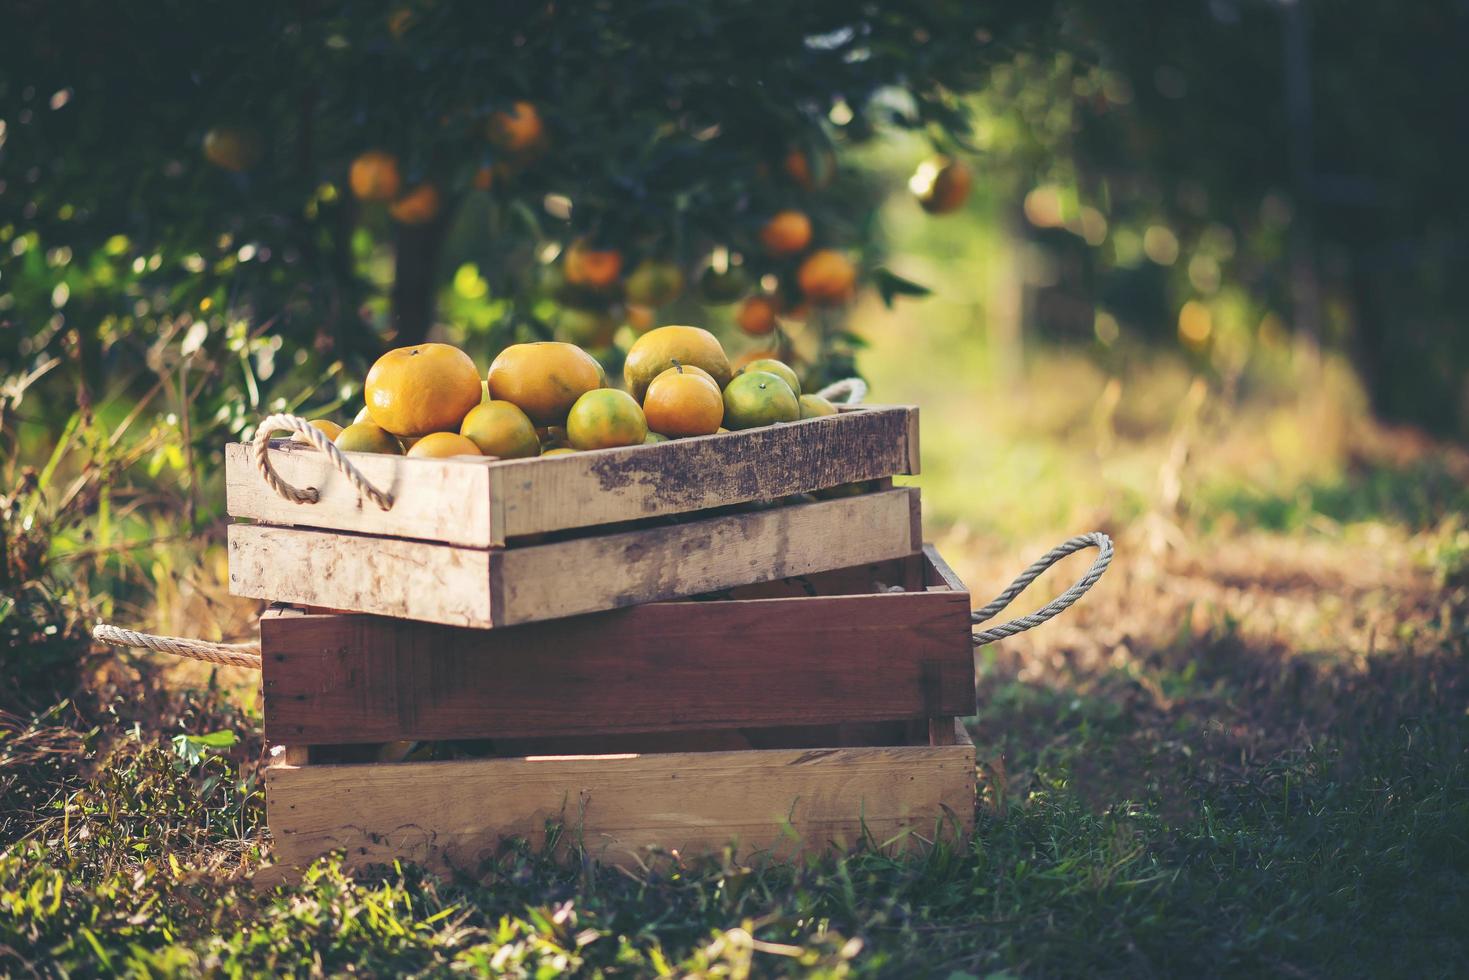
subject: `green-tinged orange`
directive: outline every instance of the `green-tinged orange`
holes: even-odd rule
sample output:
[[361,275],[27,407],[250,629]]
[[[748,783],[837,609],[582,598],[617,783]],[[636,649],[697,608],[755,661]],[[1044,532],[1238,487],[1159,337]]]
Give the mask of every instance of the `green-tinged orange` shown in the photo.
[[367,374],[364,395],[373,422],[398,436],[419,436],[432,432],[457,431],[465,415],[481,401],[482,392],[478,370],[467,354],[452,345],[437,343],[426,343],[390,351],[380,357]]
[[724,425],[733,430],[741,430],[783,422],[792,422],[800,419],[800,408],[797,397],[785,380],[774,373],[755,371],[742,374],[734,378],[724,390]]
[[483,455],[474,441],[458,433],[450,432],[434,432],[419,438],[406,454],[410,457],[419,458],[448,458],[458,456],[479,456]]
[[350,452],[361,452],[402,455],[403,447],[394,435],[372,422],[359,422],[345,427],[333,441],[336,448]]
[[581,450],[590,450],[639,445],[646,439],[649,429],[642,409],[630,394],[616,389],[600,389],[582,394],[568,413],[566,428],[571,447]]
[[652,445],[670,441],[668,436],[655,432],[650,431],[644,441],[644,445]]
[[605,376],[600,364],[584,350],[572,344],[556,342],[535,342],[513,345],[504,349],[495,359],[488,372],[488,389],[491,398],[511,402],[521,408],[537,426],[562,425],[570,409],[579,397],[602,386]]
[[837,409],[830,401],[818,395],[812,394],[804,394],[799,396],[799,403],[801,411],[801,418],[805,419],[833,415],[837,414]]
[[555,447],[544,450],[541,454],[542,457],[550,457],[570,455],[576,453],[578,450],[568,447]]
[[651,307],[659,307],[671,302],[682,292],[684,282],[682,273],[678,266],[668,262],[652,259],[644,259],[627,278],[624,285],[625,296],[630,303]]
[[625,384],[635,400],[641,401],[651,381],[676,363],[704,369],[721,388],[730,381],[732,372],[728,357],[718,339],[709,331],[693,326],[674,325],[660,327],[640,336],[627,353],[623,369]]
[[758,371],[763,371],[775,374],[785,380],[798,397],[801,393],[801,387],[799,378],[793,369],[783,362],[773,358],[761,358],[750,361],[738,372],[742,374]]
[[508,459],[526,458],[538,455],[541,450],[541,444],[534,427],[528,416],[517,406],[507,401],[492,400],[483,403],[470,410],[460,427],[460,434],[470,439],[484,455]]
[[[310,420],[309,424],[325,434],[328,440],[334,440],[344,430],[341,425],[331,420],[325,419]],[[310,439],[302,433],[298,432],[293,434],[290,442],[311,445]]]

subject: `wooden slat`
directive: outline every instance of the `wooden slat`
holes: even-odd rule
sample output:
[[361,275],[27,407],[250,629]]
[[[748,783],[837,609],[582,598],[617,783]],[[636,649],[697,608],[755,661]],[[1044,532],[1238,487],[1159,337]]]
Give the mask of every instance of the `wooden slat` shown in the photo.
[[484,549],[497,542],[491,519],[490,461],[418,459],[363,453],[346,454],[375,487],[395,495],[394,507],[387,511],[357,493],[350,483],[330,465],[325,455],[312,447],[281,440],[273,442],[269,457],[280,475],[293,486],[317,488],[322,498],[314,504],[296,504],[276,494],[261,478],[247,445],[231,444],[226,447],[226,502],[229,515],[270,523],[363,531],[389,536],[437,541]]
[[511,536],[610,523],[655,515],[681,513],[755,500],[764,500],[859,481],[912,472],[909,450],[910,431],[917,431],[917,408],[883,407],[728,434],[677,440],[655,446],[572,455],[551,460],[508,461],[494,466],[504,492],[506,534]]
[[270,739],[303,744],[558,736],[841,723],[973,714],[975,704],[968,592],[921,592],[661,603],[498,630],[463,629],[369,616],[265,616],[260,624],[264,661],[264,711]]
[[438,870],[476,871],[506,837],[519,837],[543,845],[547,821],[565,823],[567,840],[580,840],[595,859],[625,865],[650,848],[676,850],[687,857],[714,852],[733,842],[742,861],[851,847],[861,841],[864,827],[878,844],[911,830],[892,847],[903,850],[940,834],[956,838],[972,830],[975,777],[973,746],[763,750],[586,757],[537,757],[392,764],[279,766],[266,769],[268,819],[275,839],[275,860],[300,866],[333,849],[343,849],[347,866],[357,868],[404,858]]
[[323,497],[317,504],[295,504],[278,497],[262,480],[245,444],[230,445],[226,451],[227,506],[231,516],[258,521],[417,539],[473,547],[504,546],[510,538],[682,513],[780,497],[847,483],[916,472],[917,408],[867,407],[817,419],[646,446],[582,453],[547,459],[491,461],[410,459],[369,454],[350,454],[373,484],[396,495],[395,507],[386,512],[360,497],[314,448],[282,441],[274,443],[269,458],[290,484],[318,487]]
[[781,506],[699,519],[671,525],[489,552],[424,542],[266,525],[234,525],[229,528],[230,589],[236,595],[480,628],[557,618],[906,556],[921,550],[921,539],[911,519],[919,491],[905,487],[856,497]]

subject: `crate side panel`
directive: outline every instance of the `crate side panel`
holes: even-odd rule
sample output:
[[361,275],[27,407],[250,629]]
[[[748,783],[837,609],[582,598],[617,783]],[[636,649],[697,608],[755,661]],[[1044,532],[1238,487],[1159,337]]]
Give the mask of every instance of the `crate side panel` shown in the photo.
[[663,514],[681,513],[782,496],[915,471],[916,451],[909,446],[917,427],[917,408],[878,407],[805,421],[642,447],[577,454],[552,460],[513,461],[496,464],[496,474],[503,487],[505,533],[510,536],[613,523]]
[[912,831],[891,846],[898,850],[939,834],[959,836],[972,828],[975,780],[973,748],[960,746],[748,751],[617,756],[528,758],[425,763],[277,767],[266,770],[268,811],[277,861],[300,866],[333,849],[342,849],[351,868],[406,859],[440,870],[474,870],[509,836],[542,845],[548,821],[564,823],[567,839],[580,840],[593,857],[611,863],[630,863],[649,848],[676,849],[686,856],[714,852],[733,842],[740,858],[779,857],[859,844],[865,828],[879,843]]
[[309,529],[238,524],[228,527],[230,594],[247,597],[412,618],[452,625],[487,627],[491,625],[490,580],[491,552],[394,538],[380,538]]
[[912,487],[827,501],[776,507],[671,526],[580,539],[505,551],[500,585],[503,590],[502,622],[509,624],[597,611],[912,555],[922,550],[921,533],[911,521],[919,493]]
[[338,743],[433,739],[535,737],[857,722],[973,713],[974,691],[967,595],[922,592],[874,595],[650,604],[627,609],[491,631],[453,628],[364,616],[303,616],[262,621],[265,715],[271,738],[290,743]]

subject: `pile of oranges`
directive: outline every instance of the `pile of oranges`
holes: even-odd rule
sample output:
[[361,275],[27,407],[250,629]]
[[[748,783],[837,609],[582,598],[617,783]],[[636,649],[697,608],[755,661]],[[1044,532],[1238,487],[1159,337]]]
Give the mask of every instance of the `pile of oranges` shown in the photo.
[[426,457],[481,456],[516,459],[647,444],[832,415],[837,408],[820,396],[802,393],[799,377],[788,365],[773,359],[756,359],[735,371],[716,336],[695,326],[665,326],[645,333],[630,348],[624,366],[624,388],[611,388],[599,362],[580,347],[562,342],[521,343],[506,348],[493,360],[483,381],[471,357],[451,344],[429,343],[388,351],[370,369],[364,386],[365,406],[345,428],[326,418],[311,421],[342,450]]

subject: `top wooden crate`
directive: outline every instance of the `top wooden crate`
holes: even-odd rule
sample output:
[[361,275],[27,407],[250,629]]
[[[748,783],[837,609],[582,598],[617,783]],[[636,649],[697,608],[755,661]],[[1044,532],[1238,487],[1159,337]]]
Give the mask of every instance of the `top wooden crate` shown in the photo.
[[230,528],[231,590],[240,595],[481,628],[554,618],[909,555],[921,549],[917,490],[884,490],[864,496],[760,509],[756,503],[918,471],[917,409],[908,407],[862,407],[799,422],[657,444],[524,460],[424,459],[346,453],[369,482],[395,498],[387,511],[365,498],[313,447],[282,441],[271,443],[270,461],[288,484],[318,489],[317,503],[294,503],[278,495],[263,481],[247,444],[231,444],[226,450],[227,511],[242,522]]

